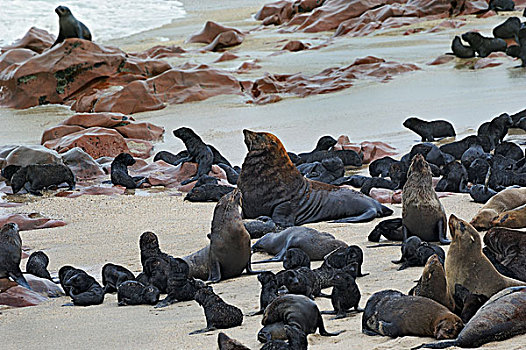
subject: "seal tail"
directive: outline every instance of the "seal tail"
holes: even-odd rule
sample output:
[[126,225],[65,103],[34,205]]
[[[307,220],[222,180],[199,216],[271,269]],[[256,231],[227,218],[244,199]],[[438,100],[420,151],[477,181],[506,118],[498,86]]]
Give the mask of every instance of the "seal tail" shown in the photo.
[[414,350],[424,348],[438,349],[442,349],[450,347],[457,346],[457,341],[455,340],[449,340],[445,341],[432,343],[423,344],[419,346],[411,348],[411,350]]

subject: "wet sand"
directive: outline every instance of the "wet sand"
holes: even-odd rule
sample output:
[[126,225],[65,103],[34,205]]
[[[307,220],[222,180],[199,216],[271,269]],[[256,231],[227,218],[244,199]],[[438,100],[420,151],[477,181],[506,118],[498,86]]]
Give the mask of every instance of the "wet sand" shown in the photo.
[[[207,142],[213,144],[232,162],[240,165],[246,152],[241,133],[242,128],[274,132],[289,150],[298,152],[312,149],[320,135],[349,135],[352,141],[379,140],[395,145],[402,153],[418,140],[418,136],[402,127],[402,121],[413,114],[428,119],[447,119],[453,123],[460,137],[474,132],[479,124],[503,112],[514,112],[524,108],[525,70],[513,68],[519,63],[504,58],[501,66],[480,70],[454,69],[451,64],[430,67],[425,64],[449,50],[451,37],[477,27],[487,33],[510,14],[484,19],[468,19],[469,24],[461,28],[430,34],[423,33],[400,36],[408,27],[380,32],[361,38],[339,37],[323,49],[270,56],[285,44],[279,40],[292,38],[318,44],[330,39],[332,33],[279,33],[273,28],[252,32],[241,46],[228,50],[240,56],[237,60],[220,63],[217,67],[234,70],[245,61],[257,59],[262,68],[245,75],[247,79],[263,75],[266,71],[276,73],[317,73],[326,68],[350,64],[355,58],[372,55],[405,63],[417,63],[422,70],[396,77],[388,83],[361,81],[351,88],[335,93],[304,98],[286,98],[278,103],[261,106],[249,105],[241,96],[221,96],[200,102],[169,106],[163,110],[133,115],[136,120],[147,120],[166,127],[165,141],[156,145],[156,150],[179,151],[183,146],[170,132],[181,125],[191,127]],[[33,250],[44,250],[50,257],[50,272],[66,264],[84,268],[100,280],[101,268],[107,261],[123,265],[138,273],[140,269],[138,240],[141,233],[148,230],[158,233],[162,250],[179,257],[197,250],[206,244],[214,207],[213,203],[187,203],[175,192],[168,191],[155,195],[85,196],[74,199],[45,197],[18,208],[0,209],[5,212],[36,212],[69,223],[65,227],[21,232],[23,242]],[[70,298],[62,297],[34,307],[19,309],[0,309],[0,322],[5,348],[35,347],[46,348],[68,347],[79,348],[136,348],[215,349],[218,330],[202,335],[188,336],[189,332],[206,327],[203,309],[194,302],[179,303],[160,310],[147,306],[117,307],[116,295],[107,295],[103,305],[90,307],[62,307]],[[260,25],[249,17],[267,1],[232,0],[220,2],[184,0],[188,16],[162,28],[106,43],[118,46],[127,51],[137,51],[160,43],[182,45],[185,49],[200,47],[183,43],[186,38],[201,28],[206,20],[213,20],[245,30],[252,30]],[[367,249],[367,235],[380,220],[362,224],[335,224],[323,223],[307,225],[330,233],[350,244],[359,244],[365,255],[363,270],[371,275],[356,280],[362,293],[361,308],[373,292],[390,288],[408,292],[420,275],[421,267],[399,271],[390,261],[400,256],[399,247]],[[18,111],[0,108],[0,138],[2,144],[22,144],[39,143],[43,129],[54,125],[73,113],[62,106],[46,106]],[[369,337],[361,334],[361,315],[335,321],[324,318],[328,331],[347,330],[341,335],[332,339],[310,334],[309,343],[311,349],[406,349],[432,339],[409,337],[394,339],[383,337]],[[243,276],[214,285],[214,289],[228,302],[248,313],[258,309],[260,287],[255,276]],[[256,335],[261,326],[261,316],[245,318],[242,326],[224,331],[253,349],[259,348]],[[458,194],[442,199],[447,212],[469,220],[481,206],[470,201],[469,196]],[[168,59],[171,64],[190,62],[211,64],[220,53],[190,53],[181,58]],[[502,342],[488,344],[483,348],[502,349],[520,349],[526,341],[526,335]],[[315,301],[323,311],[330,309],[330,300],[319,298]],[[262,269],[281,270],[281,263],[256,266]],[[523,143],[526,133],[519,132],[509,137]],[[410,26],[432,28],[437,21]],[[396,217],[401,213],[401,205],[392,205]],[[256,254],[252,260],[261,260],[264,255]]]

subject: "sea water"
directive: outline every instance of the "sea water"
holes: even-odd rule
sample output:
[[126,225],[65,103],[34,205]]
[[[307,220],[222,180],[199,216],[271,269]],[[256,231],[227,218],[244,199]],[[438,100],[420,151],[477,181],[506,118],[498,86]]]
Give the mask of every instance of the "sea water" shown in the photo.
[[59,34],[58,15],[53,11],[58,5],[67,6],[76,18],[85,24],[90,30],[93,40],[100,41],[124,37],[161,26],[169,23],[174,19],[185,16],[185,11],[181,2],[173,0],[70,0],[61,2],[50,0],[0,0],[0,46],[8,44],[21,37],[33,26],[46,30],[55,35]]

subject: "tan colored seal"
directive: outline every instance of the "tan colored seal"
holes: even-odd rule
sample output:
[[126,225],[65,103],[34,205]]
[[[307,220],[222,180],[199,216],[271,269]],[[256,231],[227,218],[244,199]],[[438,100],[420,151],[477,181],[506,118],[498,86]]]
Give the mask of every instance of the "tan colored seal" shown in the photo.
[[479,232],[471,225],[451,214],[449,221],[450,232],[453,239],[448,251],[446,258],[445,265],[448,292],[452,297],[455,292],[455,285],[459,284],[465,287],[473,294],[481,294],[490,297],[501,290],[508,287],[524,285],[524,282],[505,277],[498,272],[493,265],[483,253],[481,240]]
[[491,226],[496,227],[500,227],[513,228],[518,229],[526,227],[526,205],[522,206],[512,210],[506,211],[497,216],[491,223]]
[[503,190],[494,196],[484,205],[470,222],[476,229],[489,229],[492,221],[501,213],[509,210],[514,209],[526,204],[526,187],[520,188],[511,188]]

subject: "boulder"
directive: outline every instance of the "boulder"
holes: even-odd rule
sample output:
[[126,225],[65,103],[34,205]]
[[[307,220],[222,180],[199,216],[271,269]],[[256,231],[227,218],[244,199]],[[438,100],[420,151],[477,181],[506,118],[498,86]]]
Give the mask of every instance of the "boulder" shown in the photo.
[[4,305],[12,307],[21,307],[34,306],[39,304],[49,299],[40,294],[20,286],[6,278],[2,278],[0,281],[0,305]]
[[45,30],[34,27],[31,27],[27,33],[20,39],[17,40],[10,45],[1,48],[0,52],[4,52],[9,50],[18,49],[28,49],[36,53],[40,54],[44,51],[50,48],[57,38]]
[[7,155],[6,160],[6,165],[15,165],[24,166],[34,164],[61,164],[62,160],[59,154],[55,151],[39,145],[33,145],[29,146],[19,146],[14,149]]
[[8,223],[15,223],[19,226],[19,230],[23,231],[39,229],[50,228],[65,226],[67,224],[61,220],[55,220],[43,217],[37,213],[33,213],[31,214],[11,214],[0,216],[0,227]]
[[92,179],[104,176],[106,175],[102,167],[87,153],[83,149],[79,147],[75,147],[62,154],[62,158],[64,163],[71,169],[75,176],[77,180],[82,179]]

